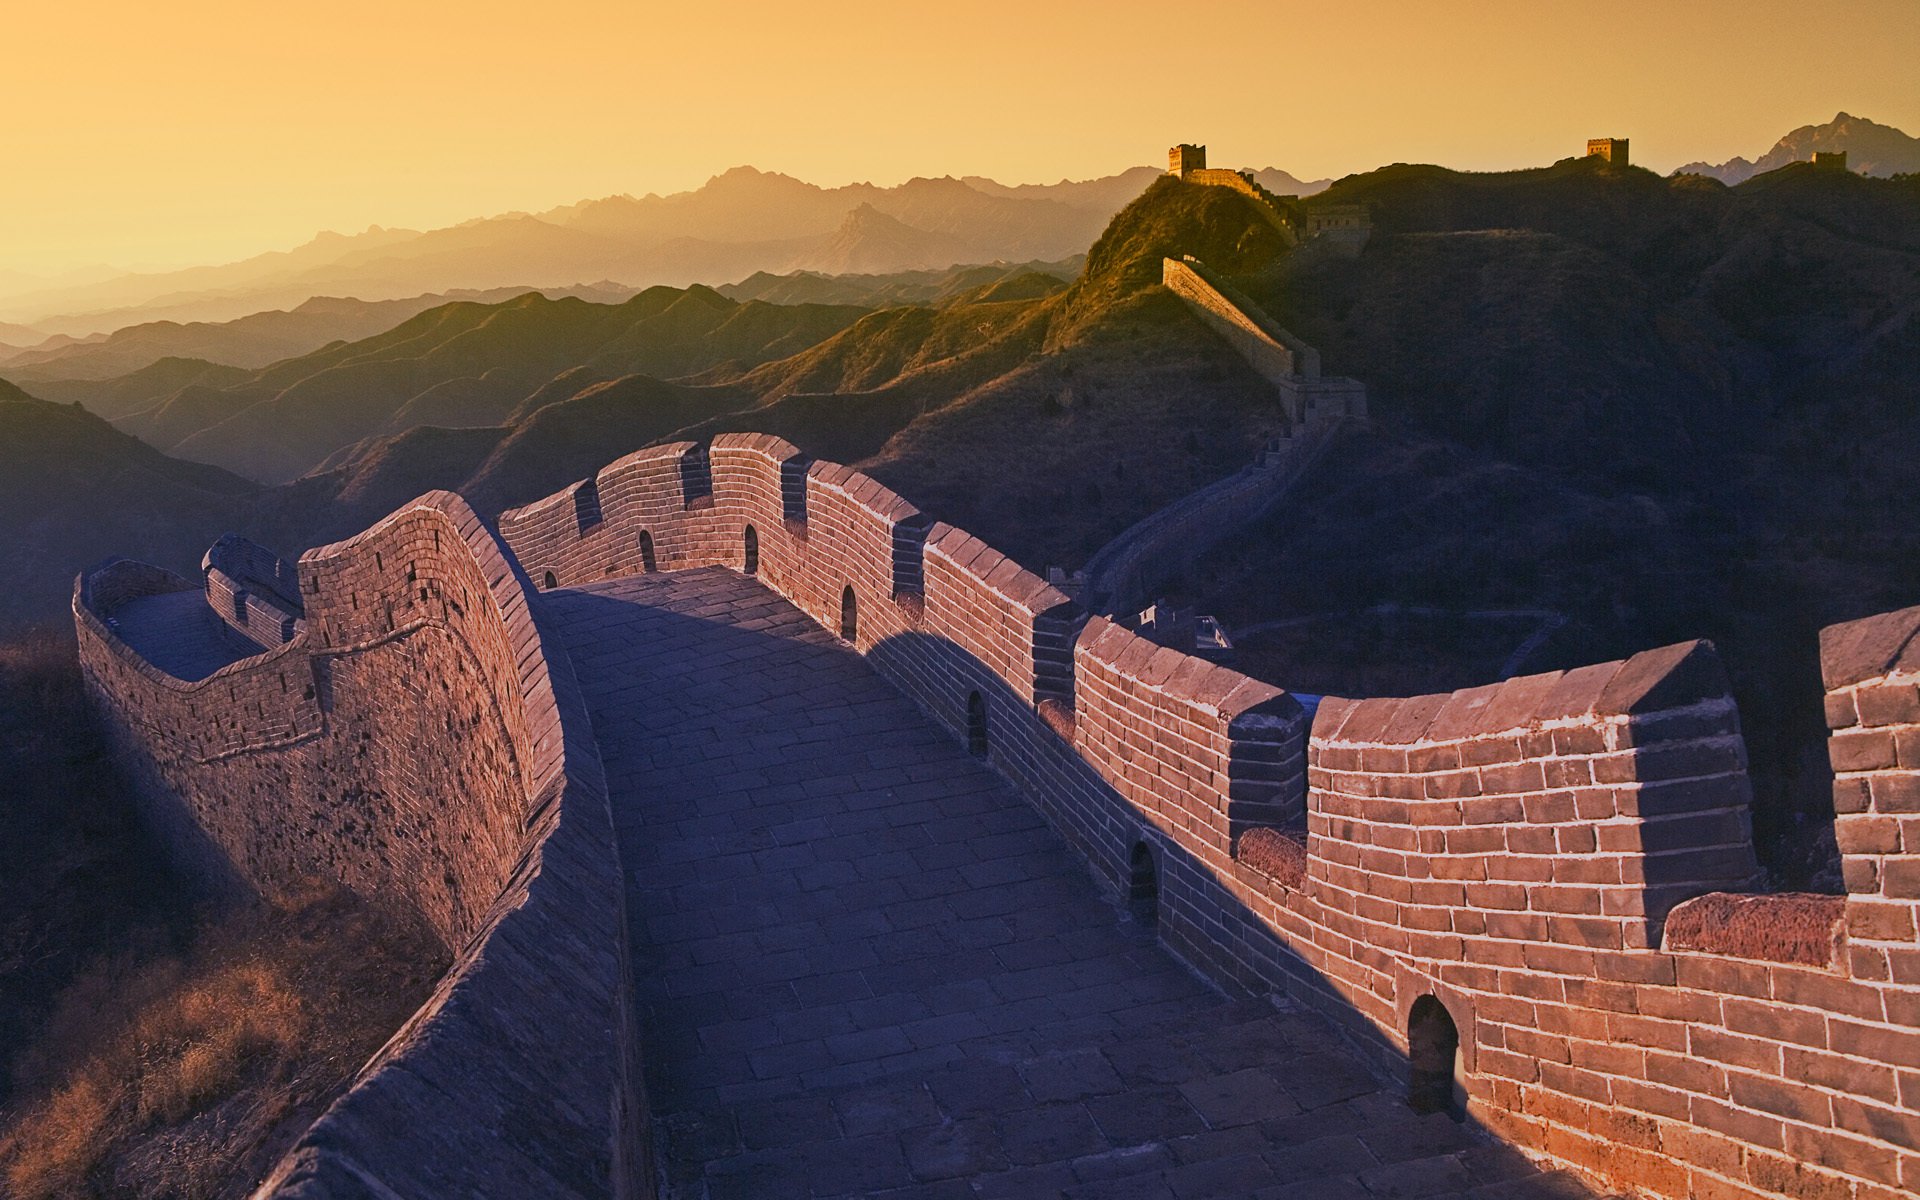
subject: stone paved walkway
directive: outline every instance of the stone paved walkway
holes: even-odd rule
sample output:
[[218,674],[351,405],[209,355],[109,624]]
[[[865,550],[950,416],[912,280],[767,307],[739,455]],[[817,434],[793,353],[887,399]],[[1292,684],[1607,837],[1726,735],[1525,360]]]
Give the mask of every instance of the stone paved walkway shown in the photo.
[[1418,1117],[1348,1056],[1318,1017],[1212,991],[1101,897],[1085,870],[1022,799],[826,632],[755,580],[719,568],[617,580],[541,597],[558,618],[595,716],[628,877],[649,1084],[669,1196],[693,1199],[882,1196],[905,1200],[1013,1197],[1586,1197],[1568,1178],[1537,1174],[1510,1150],[1480,1141],[1443,1116]]
[[193,681],[204,679],[227,665],[263,652],[265,648],[254,643],[219,619],[200,590],[186,590],[138,598],[122,606],[114,615],[113,627],[122,639],[150,663],[178,679]]

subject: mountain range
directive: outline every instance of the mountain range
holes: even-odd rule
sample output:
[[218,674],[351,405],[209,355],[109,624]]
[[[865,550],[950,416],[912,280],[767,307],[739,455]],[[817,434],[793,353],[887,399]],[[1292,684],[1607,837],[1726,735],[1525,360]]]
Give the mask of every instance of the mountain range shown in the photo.
[[[1478,174],[1402,164],[1343,179],[1307,203],[1366,205],[1374,238],[1357,257],[1294,252],[1237,192],[1159,179],[1113,218],[1074,273],[1006,267],[894,277],[759,276],[731,290],[653,287],[615,305],[538,296],[433,307],[382,333],[254,369],[173,357],[111,380],[34,381],[2,434],[0,524],[12,553],[0,621],[58,616],[68,577],[105,543],[189,570],[208,539],[229,527],[289,552],[347,534],[433,486],[460,489],[487,513],[537,497],[633,448],[733,429],[763,430],[852,465],[1034,567],[1080,565],[1104,541],[1167,502],[1244,465],[1286,422],[1273,391],[1159,283],[1163,256],[1195,254],[1320,350],[1327,370],[1366,381],[1373,419],[1342,433],[1272,521],[1243,533],[1168,587],[1177,602],[1217,613],[1231,629],[1312,616],[1313,636],[1284,647],[1242,640],[1243,665],[1285,686],[1353,695],[1486,683],[1506,654],[1467,655],[1462,613],[1549,610],[1561,620],[1525,666],[1542,671],[1705,634],[1727,659],[1753,759],[1762,850],[1783,886],[1821,882],[1831,861],[1815,632],[1821,625],[1913,603],[1920,593],[1920,415],[1920,179],[1879,179],[1792,163],[1737,185],[1574,158],[1539,170]],[[1387,602],[1449,613],[1422,642],[1376,615]],[[832,304],[768,304],[844,288]]]
[[[315,296],[352,296],[372,302],[448,291],[563,286],[606,279],[631,287],[726,283],[758,272],[883,273],[1002,261],[1058,260],[1084,251],[1116,212],[1161,173],[1146,166],[1094,181],[1008,187],[985,179],[917,178],[889,188],[862,183],[827,189],[786,176],[740,166],[714,177],[699,189],[671,195],[617,196],[585,201],[536,214],[510,213],[428,231],[372,227],[358,234],[323,233],[302,246],[223,265],[117,277],[70,286],[0,293],[0,319],[31,326],[40,335],[83,336],[156,320],[218,323],[270,309],[295,309]],[[1325,187],[1270,168],[1258,175],[1273,190],[1306,194]],[[17,332],[0,343],[23,344]]]
[[801,351],[851,324],[867,311],[858,307],[737,302],[699,285],[690,289],[650,288],[619,304],[598,304],[572,297],[550,299],[537,291],[498,303],[455,302],[428,309],[373,337],[338,343],[252,371],[191,359],[167,358],[133,375],[104,381],[71,380],[28,383],[42,399],[79,402],[147,442],[180,458],[218,465],[261,483],[283,483],[312,470],[337,451],[365,438],[404,432],[416,426],[496,426],[561,378],[572,391],[636,372],[674,379],[727,365],[739,370]]
[[1881,177],[1920,171],[1920,140],[1896,128],[1841,112],[1826,124],[1801,126],[1781,138],[1772,148],[1753,162],[1739,156],[1722,163],[1691,162],[1674,172],[1709,176],[1731,185],[1796,162],[1810,161],[1815,152],[1845,151],[1849,156],[1848,169],[1867,175]]
[[[197,359],[230,367],[255,368],[311,352],[336,341],[355,341],[384,332],[422,311],[454,301],[495,302],[525,294],[525,288],[503,288],[480,292],[432,294],[387,301],[365,301],[342,297],[315,296],[292,309],[260,312],[225,323],[152,321],[81,339],[58,336],[41,341],[35,348],[0,351],[0,369],[16,382],[110,379],[139,371],[165,358]],[[572,296],[604,302],[622,301],[634,291],[611,284],[542,289],[549,298]]]

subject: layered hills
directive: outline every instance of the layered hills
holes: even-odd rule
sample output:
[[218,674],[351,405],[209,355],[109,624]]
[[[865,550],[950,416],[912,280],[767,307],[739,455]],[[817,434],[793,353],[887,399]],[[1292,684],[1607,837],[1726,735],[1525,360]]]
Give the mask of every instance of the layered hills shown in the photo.
[[336,452],[367,437],[397,434],[419,426],[497,426],[560,375],[571,390],[638,372],[661,377],[683,376],[725,365],[748,366],[794,353],[851,324],[864,311],[854,307],[733,301],[705,288],[655,288],[614,306],[532,293],[494,304],[459,302],[429,309],[372,338],[342,342],[250,372],[189,360],[169,359],[117,380],[31,384],[45,399],[81,401],[124,429],[179,457],[212,463],[265,483],[285,482],[314,468]]
[[[356,235],[322,234],[300,247],[232,263],[163,273],[123,275],[74,285],[0,290],[0,319],[29,322],[38,335],[86,336],[148,321],[220,322],[271,309],[295,309],[314,296],[352,296],[377,301],[462,289],[568,286],[587,280],[611,280],[632,287],[724,283],[758,272],[885,273],[1000,261],[1058,260],[1083,252],[1119,208],[1136,196],[1159,172],[1140,167],[1103,180],[1009,187],[981,179],[914,179],[893,187],[858,184],[826,189],[787,176],[743,167],[723,172],[695,191],[667,195],[613,196],[541,212],[504,214],[427,232],[373,227]],[[1270,169],[1264,177],[1293,192],[1321,187]],[[0,337],[8,345],[29,345],[31,338]]]
[[[1327,370],[1366,381],[1374,419],[1344,433],[1271,522],[1239,536],[1171,587],[1243,631],[1283,621],[1306,633],[1247,635],[1242,664],[1297,690],[1360,694],[1459,687],[1494,679],[1524,646],[1524,669],[1548,669],[1705,634],[1726,654],[1747,723],[1768,860],[1782,882],[1820,881],[1825,797],[1814,630],[1920,599],[1920,427],[1920,184],[1789,166],[1738,185],[1577,160],[1534,171],[1474,175],[1404,164],[1339,181],[1323,200],[1369,207],[1376,236],[1357,258],[1288,248],[1236,192],[1157,181],[1109,224],[1075,278],[1007,268],[910,305],[787,308],[696,289],[648,291],[619,306],[539,299],[429,309],[391,332],[233,379],[208,364],[155,364],[165,403],[91,398],[174,452],[247,467],[278,486],[257,490],[216,471],[233,525],[289,550],[347,533],[427,487],[458,487],[486,511],[529,500],[647,443],[737,429],[765,430],[863,470],[1035,567],[1078,564],[1130,522],[1245,463],[1285,421],[1273,392],[1158,283],[1162,256],[1191,253],[1230,278],[1321,352]],[[204,513],[189,496],[155,493],[184,528]],[[75,553],[42,542],[38,563],[72,569]],[[161,556],[123,529],[113,547]],[[837,282],[758,280],[765,291]],[[47,507],[81,502],[76,492],[55,490]]]
[[259,487],[217,468],[172,459],[77,406],[44,403],[0,381],[0,554],[6,563],[5,594],[0,599],[0,625],[58,621],[67,607],[76,570],[110,555],[135,553],[174,565],[192,565],[221,531],[250,515]]
[[[35,340],[35,345],[0,352],[0,369],[14,382],[96,381],[134,373],[164,358],[198,359],[229,367],[258,368],[280,360],[306,354],[337,341],[354,341],[380,334],[419,312],[454,301],[492,303],[525,294],[525,288],[505,288],[482,292],[425,295],[386,301],[365,301],[344,297],[315,296],[291,309],[259,312],[227,322],[147,321],[83,340],[58,336]],[[550,299],[568,295],[608,302],[624,300],[633,289],[590,286],[542,290]]]

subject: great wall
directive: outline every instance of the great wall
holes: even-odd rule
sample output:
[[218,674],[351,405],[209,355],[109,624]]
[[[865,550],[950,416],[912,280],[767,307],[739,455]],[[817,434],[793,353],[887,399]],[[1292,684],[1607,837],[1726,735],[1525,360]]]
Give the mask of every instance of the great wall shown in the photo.
[[[1234,1046],[1279,1063],[1326,1022],[1429,1123],[1453,1115],[1596,1187],[1652,1196],[1888,1199],[1920,1193],[1920,607],[1834,627],[1821,635],[1845,896],[1758,893],[1740,721],[1711,646],[1700,641],[1442,695],[1317,703],[1141,637],[861,474],[758,434],[646,448],[490,525],[450,493],[427,495],[359,536],[288,563],[234,538],[211,550],[201,582],[115,560],[75,585],[82,663],[159,829],[212,879],[270,895],[316,874],[425,917],[455,963],[434,994],[261,1186],[259,1196],[615,1195],[862,1194],[1056,1169],[1050,1185],[977,1194],[1091,1194],[1129,1162],[1173,1172],[1207,1167],[1170,1152],[1177,1130],[1121,1133],[1096,1084],[1049,1092],[1037,1080],[1080,1052],[1030,1039],[1013,1084],[1033,1113],[1093,1113],[1104,1141],[1061,1140],[1025,1158],[941,1081],[1004,1041],[1054,986],[1101,999],[1151,980],[1155,1014],[1269,1031],[1244,1009],[1204,1008],[1187,976],[1120,944],[1085,904],[1026,962],[996,942],[974,1007],[901,1003],[869,1024],[792,1027],[891,998],[948,995],[959,981],[913,977],[915,938],[973,959],[988,952],[940,930],[1014,924],[1040,896],[1080,905],[1064,842],[1104,894],[1218,989],[1279,1004],[1293,1033]],[[810,1092],[834,1089],[811,1183],[780,1175],[784,1140],[713,1119],[714,1108],[771,1102],[799,1123]],[[837,909],[799,926],[809,899],[886,893],[888,920],[847,940],[873,962],[812,963],[797,932],[866,919]],[[1147,997],[1120,1008],[1047,1010],[1056,1030],[1149,1024]],[[1470,1177],[1459,1149],[1449,1191],[1522,1196],[1525,1171]],[[1226,1119],[1219,1090],[1185,1093],[1216,1136],[1280,1127]],[[872,1091],[895,1080],[883,1110],[915,1128],[880,1161]],[[1169,260],[1169,286],[1226,321],[1203,274]],[[1305,357],[1245,310],[1230,339],[1269,337],[1292,380]],[[1349,1100],[1400,1136],[1376,1083],[1352,1083]],[[665,1019],[712,1003],[733,1006],[710,1026]],[[1270,1145],[1258,1170],[1307,1169]]]

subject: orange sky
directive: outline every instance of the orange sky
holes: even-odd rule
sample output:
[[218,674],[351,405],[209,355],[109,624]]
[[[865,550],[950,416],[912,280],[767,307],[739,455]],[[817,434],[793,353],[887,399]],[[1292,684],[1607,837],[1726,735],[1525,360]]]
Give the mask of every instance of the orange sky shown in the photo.
[[1363,0],[906,2],[854,0],[517,3],[390,0],[319,5],[68,0],[8,6],[0,90],[5,169],[0,188],[0,275],[94,262],[146,267],[223,260],[299,243],[319,229],[433,225],[619,192],[680,191],[741,162],[827,184],[974,172],[1013,182],[1091,177],[1162,159],[1171,141],[1206,141],[1218,165],[1281,166],[1307,179],[1406,159],[1478,169],[1541,163],[1579,151],[1588,135],[1631,136],[1635,161],[1664,171],[1686,160],[1760,154],[1787,129],[1848,111],[1920,133],[1920,0],[1613,0]]

